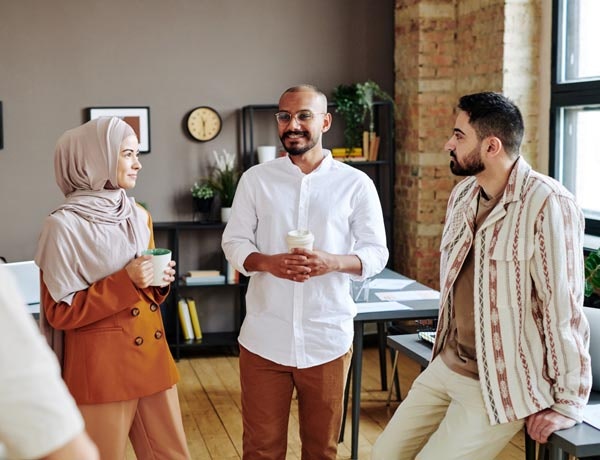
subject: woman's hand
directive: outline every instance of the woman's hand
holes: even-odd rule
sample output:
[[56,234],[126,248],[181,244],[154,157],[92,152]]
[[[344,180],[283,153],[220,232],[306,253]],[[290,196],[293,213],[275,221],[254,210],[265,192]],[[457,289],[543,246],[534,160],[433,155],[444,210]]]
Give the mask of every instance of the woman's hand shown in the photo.
[[168,268],[164,270],[165,277],[164,275],[163,280],[166,282],[160,286],[162,287],[166,286],[169,284],[174,281],[175,281],[175,276],[176,272],[174,269],[176,262],[172,260],[170,260]]
[[134,285],[140,289],[143,289],[149,286],[153,279],[153,272],[152,255],[143,255],[136,258],[127,264],[125,268],[127,273]]
[[[153,272],[152,255],[143,255],[132,260],[125,268],[132,282],[140,289],[147,288],[153,280]],[[163,278],[164,282],[160,287],[166,286],[175,280],[175,272],[174,268],[177,262],[171,260],[168,265],[168,268],[165,269]]]

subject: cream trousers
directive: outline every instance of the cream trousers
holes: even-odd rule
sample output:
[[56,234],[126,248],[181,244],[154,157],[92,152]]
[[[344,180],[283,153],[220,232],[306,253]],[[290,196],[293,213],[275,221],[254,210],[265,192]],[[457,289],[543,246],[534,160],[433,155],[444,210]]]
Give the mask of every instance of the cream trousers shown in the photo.
[[523,426],[524,420],[502,424],[491,425],[485,409],[479,381],[452,372],[438,355],[433,361],[414,382],[406,398],[400,405],[373,447],[371,460],[454,460],[493,460],[512,438]]

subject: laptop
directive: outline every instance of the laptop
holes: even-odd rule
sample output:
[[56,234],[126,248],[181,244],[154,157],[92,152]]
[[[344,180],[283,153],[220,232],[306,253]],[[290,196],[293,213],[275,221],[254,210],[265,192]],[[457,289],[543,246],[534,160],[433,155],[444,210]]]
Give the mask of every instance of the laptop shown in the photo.
[[591,358],[592,378],[592,391],[600,391],[600,308],[584,307],[583,309],[589,323],[590,329],[590,345],[589,350]]
[[12,273],[17,282],[17,286],[27,305],[30,313],[34,314],[39,313],[40,295],[40,290],[39,269],[33,260],[29,261],[26,261],[2,264],[2,266]]

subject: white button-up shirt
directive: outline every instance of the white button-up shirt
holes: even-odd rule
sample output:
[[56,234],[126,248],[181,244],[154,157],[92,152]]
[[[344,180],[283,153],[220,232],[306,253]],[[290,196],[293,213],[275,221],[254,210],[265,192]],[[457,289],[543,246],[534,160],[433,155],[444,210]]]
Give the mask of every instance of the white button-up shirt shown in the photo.
[[269,255],[287,252],[286,237],[288,231],[296,229],[310,230],[315,236],[314,249],[338,255],[354,254],[362,261],[361,279],[375,275],[383,269],[388,259],[385,230],[380,202],[373,182],[364,172],[332,159],[331,152],[324,150],[325,156],[320,166],[309,174],[305,174],[286,156],[251,168],[241,177],[233,204],[232,213],[223,235],[222,246],[228,261],[239,271],[250,278],[246,301],[246,315],[241,328],[239,343],[248,350],[276,363],[302,368],[323,364],[341,356],[349,350],[353,337],[353,318],[356,313],[356,307],[350,295],[349,274],[334,272],[312,278],[302,283],[276,277],[267,272],[246,272],[244,263],[249,254],[257,252]]

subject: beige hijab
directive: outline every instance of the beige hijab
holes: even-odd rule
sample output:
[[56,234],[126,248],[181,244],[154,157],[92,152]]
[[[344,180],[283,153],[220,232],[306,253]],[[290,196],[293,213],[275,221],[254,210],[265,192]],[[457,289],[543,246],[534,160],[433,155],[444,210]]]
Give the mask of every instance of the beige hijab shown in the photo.
[[58,140],[55,152],[55,171],[57,183],[67,200],[46,218],[39,241],[35,261],[43,272],[43,280],[55,302],[65,302],[70,305],[75,292],[86,289],[95,282],[122,269],[130,261],[148,247],[150,236],[147,213],[125,194],[125,190],[118,187],[117,176],[117,165],[121,143],[125,138],[135,134],[130,125],[115,117],[102,117],[65,132]]

